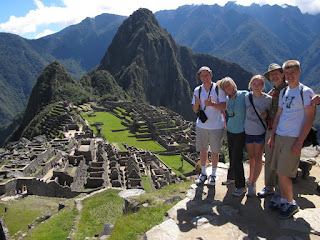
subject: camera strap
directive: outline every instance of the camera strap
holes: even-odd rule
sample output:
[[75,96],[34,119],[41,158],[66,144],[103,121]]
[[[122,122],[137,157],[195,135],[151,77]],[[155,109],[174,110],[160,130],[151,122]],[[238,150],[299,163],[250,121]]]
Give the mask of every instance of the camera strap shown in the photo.
[[[207,99],[209,99],[210,94],[213,86],[213,83],[212,83],[209,91]],[[202,88],[200,85],[199,92],[199,100],[200,98],[201,88]],[[218,91],[217,87],[219,86],[216,86],[216,90],[217,94],[218,95],[217,89]],[[206,105],[204,108],[205,111],[206,107]]]

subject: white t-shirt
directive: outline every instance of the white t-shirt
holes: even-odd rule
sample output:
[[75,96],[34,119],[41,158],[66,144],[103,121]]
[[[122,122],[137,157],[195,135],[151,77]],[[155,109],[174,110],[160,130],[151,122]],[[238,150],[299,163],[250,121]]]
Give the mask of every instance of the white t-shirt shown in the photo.
[[[288,87],[281,90],[279,98],[279,107],[283,108],[277,128],[276,133],[282,136],[299,137],[300,134],[306,119],[305,109],[304,108],[308,105],[310,105],[310,101],[314,95],[313,90],[306,86],[300,83],[298,87],[292,88]],[[303,101],[300,92],[303,85]],[[283,92],[286,88],[285,94],[283,96]]]
[[[208,118],[206,122],[204,123],[198,118],[197,117],[196,125],[197,127],[207,129],[222,129],[224,126],[224,119],[223,115],[221,111],[211,106],[207,106],[205,110],[205,113]],[[200,109],[204,111],[205,105],[205,100],[209,99],[209,97],[207,96],[211,96],[211,101],[217,103],[226,102],[226,96],[224,91],[219,88],[218,89],[218,95],[217,97],[216,90],[216,83],[213,82],[213,84],[211,90],[207,91],[206,90],[203,85],[203,84],[199,86],[194,89],[194,93],[198,98],[199,96],[199,89],[201,86],[200,101],[201,99]],[[195,102],[195,99],[193,95],[192,104],[196,103]]]

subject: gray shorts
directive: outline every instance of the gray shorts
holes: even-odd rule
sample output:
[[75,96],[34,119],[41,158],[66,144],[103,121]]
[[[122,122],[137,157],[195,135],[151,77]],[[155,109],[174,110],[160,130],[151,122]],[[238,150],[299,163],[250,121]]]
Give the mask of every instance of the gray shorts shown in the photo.
[[218,153],[220,153],[222,144],[222,139],[223,129],[205,129],[197,127],[196,128],[196,151],[199,152],[204,151],[208,151],[209,145],[210,145],[211,152]]
[[271,166],[271,170],[276,170],[277,173],[282,175],[285,176],[293,178],[296,177],[300,159],[300,154],[293,154],[291,150],[292,150],[292,146],[293,146],[297,139],[297,137],[295,137],[281,136],[276,134],[275,137],[275,143],[272,156]]

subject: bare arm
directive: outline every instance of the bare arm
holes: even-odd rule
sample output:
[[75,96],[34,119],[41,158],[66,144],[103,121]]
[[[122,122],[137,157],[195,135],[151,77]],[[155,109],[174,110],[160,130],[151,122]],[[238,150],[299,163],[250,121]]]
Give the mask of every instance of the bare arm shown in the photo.
[[220,103],[212,103],[212,106],[218,109],[218,110],[222,110],[222,111],[226,110],[226,102],[222,102]]
[[211,95],[208,100],[205,100],[205,105],[207,106],[211,106],[218,109],[218,110],[222,110],[222,111],[226,110],[226,102],[217,103],[213,102],[212,102],[211,98],[212,100]]
[[305,107],[306,120],[304,124],[301,132],[298,138],[292,148],[292,153],[297,154],[299,154],[300,153],[303,146],[303,143],[309,132],[311,128],[315,118],[315,113],[316,109],[314,106],[310,105],[309,105]]
[[320,95],[314,95],[314,97],[310,100],[310,104],[314,104],[319,105],[320,103]]
[[194,105],[193,106],[193,110],[196,114],[200,109],[200,105],[201,101],[199,98],[198,99],[196,95],[194,95],[195,101]]

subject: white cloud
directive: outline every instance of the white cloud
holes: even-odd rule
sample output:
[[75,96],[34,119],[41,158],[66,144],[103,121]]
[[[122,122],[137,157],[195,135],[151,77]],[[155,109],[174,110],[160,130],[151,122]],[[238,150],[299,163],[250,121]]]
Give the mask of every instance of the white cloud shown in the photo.
[[34,37],[36,39],[46,36],[56,33],[56,32],[49,29],[45,29],[44,31],[38,34]]
[[[149,9],[154,12],[165,9],[175,9],[181,5],[192,4],[213,4],[217,3],[222,6],[226,4],[229,0],[144,0],[90,0],[61,0],[64,6],[65,7],[45,6],[41,0],[33,0],[37,10],[30,10],[26,16],[20,17],[11,16],[8,22],[0,24],[0,31],[13,33],[21,35],[33,33],[38,36],[40,36],[38,32],[40,28],[48,28],[51,23],[59,26],[60,30],[72,24],[78,23],[86,17],[94,17],[103,13],[111,13],[128,16],[141,7]],[[316,13],[320,12],[320,0],[235,0],[236,3],[247,6],[254,2],[255,2],[261,5],[266,4],[272,5],[277,4],[287,4],[295,6],[299,6],[302,12]],[[49,29],[45,32],[49,33]]]

